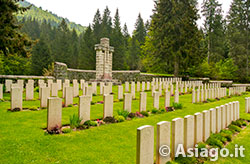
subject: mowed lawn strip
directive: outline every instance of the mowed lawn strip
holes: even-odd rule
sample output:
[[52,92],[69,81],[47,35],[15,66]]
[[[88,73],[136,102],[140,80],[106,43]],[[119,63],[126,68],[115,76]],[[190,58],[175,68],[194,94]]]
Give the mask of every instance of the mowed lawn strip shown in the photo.
[[[154,115],[147,118],[137,119],[121,123],[105,125],[87,130],[72,132],[70,134],[56,135],[45,135],[42,128],[46,128],[47,114],[47,110],[35,111],[7,112],[7,110],[10,106],[10,102],[0,102],[0,112],[1,116],[0,121],[1,125],[0,138],[1,147],[0,154],[0,162],[3,163],[81,163],[87,164],[100,163],[121,163],[128,164],[135,163],[136,159],[136,129],[141,126],[146,125],[153,125],[155,128],[155,135],[156,133],[156,124],[161,121],[170,121],[177,117],[182,117],[213,108],[219,105],[234,101],[240,101],[241,118],[250,119],[250,114],[245,114],[245,105],[244,98],[250,95],[246,95],[239,97],[234,97],[200,105],[191,103],[191,94],[180,96],[180,102],[183,103],[184,109],[162,114]],[[67,108],[63,108],[62,116],[62,124],[69,124],[69,117],[78,112],[77,106]],[[102,118],[103,112],[103,105],[101,104],[91,105],[91,119]],[[139,93],[136,94],[138,100],[134,100],[132,106],[132,111],[134,112],[139,110]],[[153,109],[153,100],[151,96],[151,92],[148,92],[147,109]],[[36,101],[24,102],[23,107],[39,106],[39,102],[37,99]],[[123,102],[114,103],[114,114],[117,114],[117,110],[123,109]],[[102,101],[102,96],[94,96],[92,101]],[[116,100],[117,94],[117,88],[115,85],[113,92]],[[164,97],[161,97],[160,102],[160,106],[164,106]],[[245,135],[244,140],[250,140],[249,135]],[[74,98],[74,103],[78,103],[78,98]],[[7,100],[10,94],[4,94],[4,95]],[[173,102],[173,97],[171,97],[171,102]],[[38,95],[36,92],[36,99]]]

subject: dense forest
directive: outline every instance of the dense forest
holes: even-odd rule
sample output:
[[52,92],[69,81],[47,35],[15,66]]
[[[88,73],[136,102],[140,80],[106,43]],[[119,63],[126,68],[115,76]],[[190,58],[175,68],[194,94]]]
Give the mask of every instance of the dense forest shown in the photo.
[[[16,19],[16,13],[26,13],[28,9],[23,8],[15,4],[13,10],[6,10],[6,7],[15,1],[11,0],[2,0],[6,3],[1,3],[0,40],[0,74],[29,74],[40,75],[44,74],[44,70],[48,70],[53,68],[52,63],[58,61],[66,63],[70,68],[89,69],[95,69],[95,54],[94,45],[99,43],[100,38],[105,37],[110,38],[110,44],[116,48],[113,57],[113,70],[140,70],[143,72],[152,72],[173,74],[176,76],[185,76],[208,77],[215,79],[231,79],[236,81],[245,82],[250,81],[249,74],[249,60],[250,4],[250,0],[233,0],[228,15],[224,18],[221,4],[216,0],[204,0],[202,4],[202,15],[205,19],[203,27],[199,28],[196,21],[200,18],[197,6],[197,0],[179,0],[181,1],[159,0],[155,1],[155,7],[150,20],[143,20],[139,13],[132,35],[129,34],[126,24],[121,25],[119,13],[119,8],[112,19],[108,6],[102,13],[98,9],[93,17],[93,22],[82,32],[70,27],[67,20],[63,19],[57,26],[53,25],[50,20],[33,17],[24,17]],[[19,38],[20,44],[16,44],[15,40],[9,38],[9,36]],[[4,35],[4,30],[6,30],[10,35]],[[9,20],[7,24],[4,20]]]

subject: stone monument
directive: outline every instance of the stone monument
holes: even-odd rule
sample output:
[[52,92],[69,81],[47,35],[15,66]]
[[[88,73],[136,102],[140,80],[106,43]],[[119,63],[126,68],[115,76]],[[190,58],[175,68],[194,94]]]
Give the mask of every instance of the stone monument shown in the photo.
[[111,47],[108,38],[101,38],[100,43],[95,45],[96,55],[96,81],[113,81],[112,78],[112,58],[113,54],[112,54],[114,51],[114,47]]

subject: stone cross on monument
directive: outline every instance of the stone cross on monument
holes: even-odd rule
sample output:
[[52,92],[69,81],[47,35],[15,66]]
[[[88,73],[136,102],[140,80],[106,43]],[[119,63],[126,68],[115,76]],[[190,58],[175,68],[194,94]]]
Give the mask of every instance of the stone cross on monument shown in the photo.
[[95,46],[96,54],[96,80],[112,80],[112,54],[114,51],[114,47],[111,47],[109,44],[109,39],[107,38],[101,38],[100,40],[100,44],[96,44]]

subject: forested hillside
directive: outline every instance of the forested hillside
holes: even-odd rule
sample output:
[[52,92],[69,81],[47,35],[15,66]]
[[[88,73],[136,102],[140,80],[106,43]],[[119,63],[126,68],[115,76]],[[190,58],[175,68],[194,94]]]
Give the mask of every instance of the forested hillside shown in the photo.
[[[17,17],[20,22],[23,18],[28,19],[30,18],[35,19],[39,22],[41,23],[45,20],[49,23],[50,23],[52,27],[58,27],[60,24],[63,18],[58,16],[50,11],[44,10],[41,8],[39,8],[30,3],[26,1],[19,1],[20,6],[24,7],[28,7],[31,6],[31,8],[27,11],[22,14],[18,14]],[[71,22],[67,19],[65,19],[65,20],[67,24],[69,29],[71,30],[75,29],[78,34],[79,34],[85,30],[87,28],[83,26],[82,25]]]
[[[97,10],[93,16],[93,20],[86,29],[81,32],[73,22],[71,27],[67,19],[63,19],[34,7],[23,12],[22,19],[19,15],[19,23],[21,28],[11,25],[6,25],[5,21],[0,21],[0,74],[31,74],[40,75],[44,73],[44,70],[51,68],[51,64],[55,61],[66,63],[71,68],[88,69],[92,70],[95,69],[95,54],[94,45],[99,43],[101,37],[109,37],[111,46],[115,47],[113,58],[113,70],[139,70],[143,72],[150,72],[174,74],[178,76],[208,77],[212,79],[234,80],[240,82],[250,82],[249,62],[250,56],[250,0],[233,0],[227,15],[223,17],[223,11],[221,5],[218,0],[203,0],[201,12],[204,19],[204,27],[198,27],[197,21],[200,17],[197,6],[198,0],[173,1],[167,0],[159,0],[155,2],[155,8],[152,13],[151,20],[143,20],[139,12],[134,28],[133,33],[129,34],[126,24],[121,25],[118,8],[115,13],[111,13],[107,6],[104,11]],[[12,20],[12,24],[16,23],[14,17],[18,10],[14,7],[12,11],[8,11],[9,7],[1,4],[1,20]],[[24,15],[37,15],[35,19]],[[29,6],[28,2],[23,2],[23,6]],[[33,14],[28,14],[36,10],[40,11]],[[56,26],[52,21],[57,22]],[[33,40],[31,44],[29,38]],[[20,8],[21,12],[25,9]],[[27,41],[21,38],[25,37]],[[13,31],[10,30],[14,27]]]

